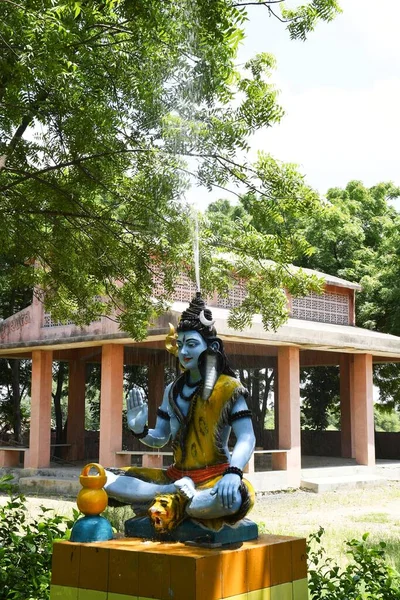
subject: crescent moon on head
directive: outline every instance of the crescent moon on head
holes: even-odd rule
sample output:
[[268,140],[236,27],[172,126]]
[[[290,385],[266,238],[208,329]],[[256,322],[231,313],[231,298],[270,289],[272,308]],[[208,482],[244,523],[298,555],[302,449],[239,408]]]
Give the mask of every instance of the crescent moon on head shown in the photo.
[[177,335],[174,327],[170,322],[169,325],[169,332],[167,336],[166,337],[165,344],[167,351],[177,357],[178,355],[178,349],[176,343]]
[[216,320],[208,320],[205,316],[204,311],[203,309],[200,313],[199,318],[200,321],[204,326],[208,327],[212,327],[214,325],[215,321]]

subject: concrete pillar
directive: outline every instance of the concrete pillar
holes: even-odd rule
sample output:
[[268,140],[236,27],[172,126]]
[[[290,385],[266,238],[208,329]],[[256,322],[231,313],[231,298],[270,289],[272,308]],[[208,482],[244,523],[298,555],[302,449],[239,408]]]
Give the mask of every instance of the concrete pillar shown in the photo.
[[155,426],[157,409],[161,405],[165,386],[164,367],[164,363],[162,364],[149,365],[148,370],[148,397],[149,419],[149,427],[151,428]]
[[279,383],[278,370],[277,361],[275,361],[274,372],[274,432],[275,446],[278,447],[279,437]]
[[122,456],[117,456],[116,452],[122,450],[122,420],[123,398],[123,367],[124,349],[123,345],[111,344],[104,344],[102,348],[101,371],[101,396],[100,419],[99,462],[104,467],[119,466],[123,466],[126,459]]
[[301,436],[300,413],[300,372],[299,349],[291,346],[283,346],[278,348],[278,373],[279,403],[278,408],[279,414],[278,445],[279,449],[285,449],[290,450],[285,454],[273,454],[273,468],[278,469],[286,469],[288,472],[288,484],[296,488],[300,485],[301,477]]
[[144,453],[142,459],[142,466],[146,468],[163,468],[163,455],[153,455]]
[[353,355],[349,354],[342,354],[339,359],[340,373],[340,400],[341,422],[341,456],[345,458],[355,458],[354,437],[354,417],[352,413],[354,406],[353,398],[354,394],[354,372]]
[[39,468],[48,467],[50,463],[51,423],[52,383],[52,359],[53,355],[52,351],[37,350],[32,352],[32,372],[31,395],[30,439],[29,444],[29,452],[26,453],[25,462],[25,468]]
[[84,460],[85,452],[85,394],[86,372],[86,364],[81,360],[74,359],[69,362],[68,399],[67,443],[71,445],[67,453],[68,459],[72,461],[80,460]]
[[355,457],[358,464],[370,466],[375,466],[374,414],[373,403],[373,384],[372,355],[368,354],[356,354],[354,357],[354,382],[353,407],[354,423],[354,441]]

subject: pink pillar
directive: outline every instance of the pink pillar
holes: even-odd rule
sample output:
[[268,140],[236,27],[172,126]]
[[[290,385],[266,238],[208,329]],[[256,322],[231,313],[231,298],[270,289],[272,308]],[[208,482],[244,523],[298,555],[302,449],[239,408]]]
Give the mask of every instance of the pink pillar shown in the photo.
[[156,419],[157,408],[161,405],[162,402],[165,384],[164,371],[164,364],[158,364],[154,365],[149,365],[148,370],[148,397],[149,419],[149,426],[154,427]]
[[157,455],[143,454],[142,461],[142,466],[148,468],[163,468],[163,456],[161,455]]
[[374,415],[373,404],[373,386],[372,355],[368,354],[356,354],[354,357],[354,393],[353,397],[354,433],[354,439],[355,457],[358,464],[373,466],[375,465]]
[[32,352],[32,368],[31,401],[30,435],[29,450],[26,454],[25,461],[25,467],[36,468],[48,467],[50,463],[51,421],[52,381],[52,351],[37,350]]
[[74,359],[69,362],[68,400],[67,443],[71,445],[67,454],[69,461],[84,460],[85,442],[85,400],[86,366],[83,361]]
[[353,355],[349,354],[342,354],[340,357],[340,398],[341,422],[341,456],[345,458],[355,458],[354,439],[354,417],[352,413],[354,402],[352,401],[354,393],[354,383],[353,379],[354,372]]
[[300,371],[299,348],[290,346],[283,346],[278,348],[278,377],[279,399],[278,411],[279,413],[278,436],[278,448],[290,450],[287,454],[277,454],[273,455],[273,467],[276,469],[286,469],[288,472],[288,483],[294,487],[299,487],[301,479],[301,437],[300,414]]
[[123,367],[124,349],[123,345],[111,344],[104,344],[102,348],[101,375],[101,397],[100,420],[99,461],[103,467],[119,466],[123,466],[126,459],[122,456],[117,456],[116,452],[122,450],[122,420],[123,398]]

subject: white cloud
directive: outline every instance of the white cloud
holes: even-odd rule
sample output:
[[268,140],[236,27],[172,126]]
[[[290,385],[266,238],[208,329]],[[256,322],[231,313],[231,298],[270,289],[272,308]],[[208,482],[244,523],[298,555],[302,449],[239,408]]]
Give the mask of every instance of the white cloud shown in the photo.
[[399,157],[400,123],[400,80],[393,80],[376,81],[371,88],[350,90],[326,87],[310,89],[302,93],[296,94],[291,93],[289,88],[283,89],[281,101],[286,110],[286,115],[280,125],[256,135],[252,144],[253,150],[263,149],[281,160],[299,163],[310,184],[324,192],[328,186],[344,185],[351,179],[363,179],[367,185],[372,185],[382,180],[400,179]]
[[342,2],[343,13],[340,19],[348,22],[350,27],[366,41],[374,55],[387,57],[389,53],[400,54],[400,38],[399,33],[400,11],[400,3],[396,0],[380,0],[379,3],[374,0],[353,0],[350,2]]
[[[275,86],[281,91],[279,101],[286,113],[281,123],[254,136],[252,146],[254,156],[256,150],[264,150],[278,159],[298,164],[308,183],[324,194],[329,187],[343,187],[351,179],[358,179],[371,186],[381,181],[393,181],[400,186],[400,36],[398,32],[400,20],[400,0],[342,0],[343,13],[330,24],[320,24],[305,44],[291,42],[281,26],[270,20],[265,21],[259,9],[252,11],[247,30],[248,37],[242,54],[247,58],[259,51],[273,51],[278,59],[278,68],[274,75]],[[191,193],[196,204],[204,207],[212,200],[227,195],[220,191],[210,194],[205,190],[197,188]]]

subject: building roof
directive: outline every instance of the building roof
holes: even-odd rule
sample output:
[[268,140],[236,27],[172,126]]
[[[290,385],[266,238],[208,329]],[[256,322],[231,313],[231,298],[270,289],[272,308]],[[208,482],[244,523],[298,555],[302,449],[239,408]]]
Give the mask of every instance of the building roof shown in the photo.
[[[240,342],[248,342],[269,345],[293,345],[305,350],[316,350],[352,353],[367,353],[385,357],[400,358],[400,337],[353,326],[339,325],[329,323],[308,321],[297,319],[289,319],[287,323],[279,328],[276,332],[265,330],[262,324],[261,317],[257,314],[253,319],[252,326],[242,331],[234,330],[228,327],[227,322],[229,310],[220,308],[212,308],[213,317],[218,334],[224,339]],[[186,303],[174,303],[169,314],[163,317],[165,327],[169,317],[176,322],[181,313],[186,307]]]
[[[334,285],[340,287],[351,289],[359,291],[363,288],[361,285],[357,283],[351,282],[342,278],[324,273],[316,270],[301,267],[289,264],[288,266],[289,270],[291,270],[295,272],[301,269],[305,273],[309,275],[315,275],[320,278],[324,280],[328,285]],[[234,261],[234,253],[220,253],[220,256],[229,261]],[[269,266],[276,264],[273,260],[265,260],[261,262],[267,266]]]
[[[347,280],[334,276],[314,270],[306,268],[302,268],[302,271],[309,275],[315,275],[325,280],[326,284],[344,288],[353,289],[357,291],[361,291],[362,287],[360,284],[351,282]],[[301,268],[291,265],[290,269],[297,270]]]

